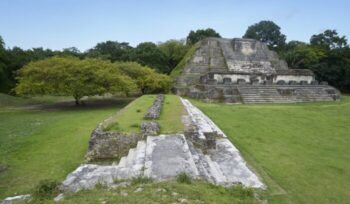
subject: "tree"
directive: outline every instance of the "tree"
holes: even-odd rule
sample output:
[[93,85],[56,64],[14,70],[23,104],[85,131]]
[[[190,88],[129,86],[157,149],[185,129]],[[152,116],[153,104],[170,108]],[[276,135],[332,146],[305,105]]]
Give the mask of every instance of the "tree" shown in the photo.
[[247,38],[254,39],[267,43],[268,46],[272,49],[278,49],[284,46],[285,45],[286,37],[285,35],[281,33],[280,28],[278,25],[271,21],[260,21],[260,22],[253,25],[249,26],[246,32],[243,37],[243,38]]
[[216,37],[221,38],[220,34],[215,31],[215,30],[211,28],[206,28],[208,29],[199,29],[195,31],[193,31],[191,30],[187,37],[186,42],[188,45],[192,45],[205,38],[210,37]]
[[83,60],[73,57],[61,57],[57,56],[51,58],[35,62],[31,62],[23,67],[19,72],[18,81],[19,82],[15,90],[18,95],[56,95],[73,96],[77,105],[83,104],[81,100],[84,96],[102,95],[106,93],[118,93],[122,92],[126,94],[136,88],[136,86],[131,78],[121,73],[118,69],[114,69],[113,64],[107,61],[96,59],[87,59]]
[[169,92],[172,84],[172,82],[169,76],[155,72],[155,70],[145,66],[143,66],[135,62],[117,62],[115,63],[114,64],[117,70],[118,69],[122,71],[122,72],[130,77],[135,80],[139,90],[140,90],[142,94],[151,93],[165,93]]
[[298,44],[288,45],[289,49],[286,51],[281,53],[281,56],[285,59],[288,64],[289,67],[294,68],[303,69],[307,69],[314,64],[317,63],[326,56],[326,54],[325,50],[319,48],[319,47],[312,46],[305,44],[300,44],[302,43]]
[[68,48],[64,48],[60,54],[69,56],[73,56],[81,58],[82,56],[82,54],[78,48],[74,47],[70,47]]
[[157,46],[157,45],[151,42],[143,42],[138,45],[132,52],[131,57],[131,61],[135,61],[141,64],[141,65],[148,66],[155,69],[156,70],[161,73],[169,73],[169,68],[168,64],[167,57]]
[[99,43],[93,48],[87,51],[87,57],[91,57],[95,58],[106,59],[110,60],[111,62],[120,61],[124,61],[129,60],[129,55],[132,49],[133,49],[127,42],[109,41],[105,41],[107,42],[103,42]]
[[5,44],[1,36],[0,37],[0,91],[4,91],[6,85],[5,82],[7,80],[6,73],[7,72],[6,67],[7,59],[6,53]]
[[314,35],[313,34],[310,40],[310,44],[323,47],[326,49],[330,49],[343,48],[348,46],[346,37],[344,36],[339,36],[336,30],[332,30],[328,29],[329,30],[326,30],[322,33]]
[[186,45],[184,40],[169,40],[167,41],[158,45],[158,46],[162,52],[166,55],[168,61],[168,65],[170,68],[169,73],[172,71],[185,55],[187,52],[190,46]]

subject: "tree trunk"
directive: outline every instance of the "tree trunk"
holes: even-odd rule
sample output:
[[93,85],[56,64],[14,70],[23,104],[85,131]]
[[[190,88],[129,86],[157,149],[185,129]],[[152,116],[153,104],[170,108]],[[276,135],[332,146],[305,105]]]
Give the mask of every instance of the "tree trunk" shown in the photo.
[[75,96],[74,97],[75,101],[75,105],[78,106],[82,105],[84,103],[81,101],[81,97]]

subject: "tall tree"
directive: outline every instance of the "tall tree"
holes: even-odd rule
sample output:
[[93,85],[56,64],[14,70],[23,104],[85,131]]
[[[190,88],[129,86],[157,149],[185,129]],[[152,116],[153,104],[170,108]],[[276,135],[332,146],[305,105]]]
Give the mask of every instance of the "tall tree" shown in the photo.
[[326,30],[322,33],[314,35],[311,37],[310,42],[313,45],[315,45],[323,47],[327,49],[330,49],[343,48],[348,46],[346,37],[344,36],[339,36],[336,30],[332,30],[328,29],[329,30]]
[[260,22],[253,25],[249,26],[246,32],[243,37],[244,38],[249,38],[258,40],[267,43],[268,46],[272,49],[279,49],[283,47],[285,45],[286,37],[285,35],[281,33],[280,28],[278,25],[271,21],[260,21]]
[[129,59],[129,54],[132,49],[132,47],[127,42],[109,41],[105,41],[107,42],[103,42],[99,43],[93,48],[87,51],[87,56],[90,57],[103,59],[107,59],[113,62],[118,61],[125,61]]
[[206,28],[208,29],[199,29],[195,31],[193,31],[191,30],[187,37],[186,42],[188,45],[192,45],[201,40],[208,37],[221,37],[219,33],[217,33],[214,29],[210,28]]
[[156,70],[161,73],[169,73],[169,68],[168,64],[167,57],[159,48],[157,45],[151,42],[145,42],[141,43],[132,51],[130,56],[131,60],[131,61],[135,61],[145,66],[148,66]]
[[6,85],[7,80],[6,71],[7,73],[6,67],[7,59],[6,53],[5,44],[1,36],[0,37],[0,91],[2,92],[6,90],[7,90]]
[[166,55],[170,69],[168,73],[170,73],[176,66],[186,54],[190,46],[185,44],[185,41],[183,40],[169,40],[167,41],[158,45],[158,46],[162,52]]

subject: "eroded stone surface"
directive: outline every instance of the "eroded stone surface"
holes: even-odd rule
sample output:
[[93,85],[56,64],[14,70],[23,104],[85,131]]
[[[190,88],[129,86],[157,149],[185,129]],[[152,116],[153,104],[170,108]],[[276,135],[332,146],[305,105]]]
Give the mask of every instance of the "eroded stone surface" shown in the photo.
[[160,127],[158,123],[159,122],[151,121],[149,122],[142,122],[141,127],[141,134],[146,135],[155,136],[153,135],[158,135],[160,131]]
[[138,142],[136,147],[129,150],[128,155],[121,158],[118,164],[104,166],[92,164],[86,164],[82,165],[73,172],[67,176],[66,180],[62,184],[63,189],[76,192],[83,188],[92,188],[98,183],[111,186],[114,186],[114,181],[122,179],[130,179],[134,177],[141,176],[150,177],[157,181],[173,179],[179,174],[184,172],[194,178],[200,178],[219,185],[227,186],[239,183],[248,187],[263,188],[264,186],[257,176],[250,170],[234,145],[227,139],[225,134],[206,116],[197,108],[192,105],[188,100],[181,99],[185,107],[188,114],[187,121],[193,128],[189,134],[192,134],[193,141],[205,141],[210,140],[213,145],[207,146],[203,150],[192,143],[192,139],[188,140],[184,134],[179,134],[152,136],[148,136],[146,140],[142,140]]

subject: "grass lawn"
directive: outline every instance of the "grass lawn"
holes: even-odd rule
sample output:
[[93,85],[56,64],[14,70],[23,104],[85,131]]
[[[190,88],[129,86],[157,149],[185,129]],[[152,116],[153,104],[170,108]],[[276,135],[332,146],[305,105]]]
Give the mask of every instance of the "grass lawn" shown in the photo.
[[[27,109],[20,106],[23,105],[42,103],[49,104],[55,101],[54,97],[48,97],[32,99],[24,99],[4,95],[0,95],[0,196],[0,200],[5,197],[30,191],[41,180],[48,179],[61,181],[66,175],[73,170],[82,162],[88,146],[88,142],[91,132],[96,126],[100,122],[126,105],[126,101],[120,102],[116,101],[115,103],[105,107],[99,107],[89,108],[89,104],[85,107],[79,108],[71,107],[66,109],[58,110],[52,109],[48,110],[42,109]],[[61,98],[56,99],[61,101]]]
[[350,180],[350,97],[345,95],[340,103],[322,103],[270,105],[239,105],[209,104],[193,100],[192,102],[211,118],[228,136],[239,149],[246,160],[261,175],[268,186],[269,203],[350,203],[350,192],[349,188]]
[[[66,196],[63,202],[59,203],[70,204],[88,204],[105,203],[114,203],[127,204],[131,203],[136,204],[149,204],[160,203],[164,204],[175,203],[190,203],[197,204],[195,203],[225,204],[240,203],[249,204],[258,203],[254,196],[252,189],[244,189],[240,187],[228,188],[213,185],[203,182],[195,181],[190,184],[178,183],[175,181],[166,181],[168,182],[154,183],[136,183],[126,187],[121,187],[113,189],[110,189],[100,186],[92,190],[83,190],[75,194]],[[140,192],[136,192],[134,191],[140,187],[144,189]],[[42,203],[56,203],[53,201],[45,201]],[[37,202],[35,199],[33,203]]]
[[[143,95],[131,103],[122,110],[116,114],[112,120],[111,124],[107,128],[107,130],[112,131],[116,131],[134,133],[140,133],[140,126],[143,121],[145,121],[144,116],[147,111],[154,101],[157,95]],[[165,99],[161,109],[161,113],[160,117],[155,121],[159,122],[161,129],[161,133],[174,133],[183,131],[184,128],[181,120],[181,116],[183,112],[183,107],[181,102],[178,96],[172,95],[165,95]]]

